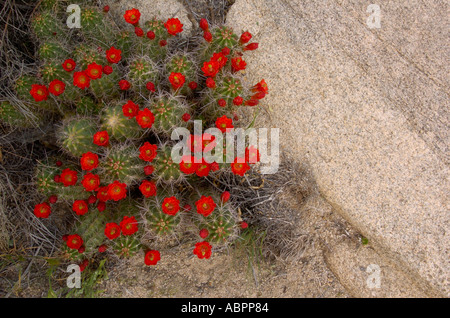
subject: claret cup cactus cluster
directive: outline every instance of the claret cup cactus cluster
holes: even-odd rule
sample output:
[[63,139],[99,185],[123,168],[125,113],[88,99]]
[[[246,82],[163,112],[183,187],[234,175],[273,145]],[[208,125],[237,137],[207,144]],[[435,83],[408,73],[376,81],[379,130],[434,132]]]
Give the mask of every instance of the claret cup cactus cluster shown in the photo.
[[[203,18],[188,47],[183,48],[183,24],[177,19],[142,21],[140,11],[132,7],[123,14],[123,21],[114,22],[108,7],[100,8],[87,5],[87,1],[78,1],[81,9],[81,29],[70,29],[65,25],[64,12],[60,1],[42,1],[41,10],[34,17],[31,25],[38,42],[39,69],[34,73],[22,75],[15,83],[16,94],[33,116],[34,124],[53,122],[57,128],[55,133],[61,150],[60,155],[38,163],[35,176],[36,186],[41,198],[34,208],[35,217],[45,219],[71,215],[76,220],[71,231],[62,237],[60,254],[63,259],[80,264],[83,270],[99,252],[127,258],[141,252],[146,265],[155,265],[161,258],[161,248],[186,236],[193,238],[192,252],[200,258],[209,258],[214,248],[231,243],[247,225],[241,217],[228,191],[219,192],[208,181],[227,171],[242,177],[260,158],[255,144],[246,146],[245,158],[237,158],[232,162],[210,162],[201,156],[205,149],[217,143],[214,137],[205,133],[200,135],[190,134],[187,143],[193,153],[176,162],[172,156],[174,141],[170,138],[174,128],[181,127],[192,130],[195,120],[202,120],[202,128],[216,127],[226,134],[227,129],[247,125],[235,115],[240,107],[255,107],[268,92],[267,84],[262,80],[252,87],[244,87],[240,72],[246,68],[245,55],[259,46],[251,41],[252,35],[246,31],[239,37],[230,28],[222,26],[211,27]],[[0,119],[11,126],[29,127],[32,123],[10,103],[4,102],[0,108]]]

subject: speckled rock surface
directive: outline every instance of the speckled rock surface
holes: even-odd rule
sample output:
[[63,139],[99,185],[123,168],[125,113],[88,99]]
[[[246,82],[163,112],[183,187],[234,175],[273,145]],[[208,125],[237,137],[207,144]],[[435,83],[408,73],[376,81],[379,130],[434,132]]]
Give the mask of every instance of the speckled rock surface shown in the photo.
[[[447,20],[448,6],[444,1],[421,1],[401,0],[381,3],[381,29],[369,29],[367,25],[366,1],[327,0],[319,1],[284,0],[237,0],[228,13],[227,23],[237,31],[249,30],[260,45],[260,50],[246,54],[249,76],[246,80],[252,84],[265,77],[270,90],[265,102],[271,120],[259,117],[258,126],[281,128],[282,148],[298,161],[307,160],[311,166],[321,193],[339,213],[369,239],[377,253],[390,260],[400,270],[412,279],[431,296],[448,296],[450,291],[449,280],[448,252],[449,204],[448,200],[449,180],[448,157],[449,57]],[[342,281],[349,280],[352,271],[336,270]],[[380,288],[399,288],[393,279]]]

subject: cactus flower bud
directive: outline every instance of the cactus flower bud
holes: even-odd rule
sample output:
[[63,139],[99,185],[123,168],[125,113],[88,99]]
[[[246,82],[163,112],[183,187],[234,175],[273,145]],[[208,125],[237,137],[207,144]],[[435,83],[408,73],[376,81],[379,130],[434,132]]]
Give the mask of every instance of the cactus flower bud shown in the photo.
[[259,44],[257,43],[252,43],[250,44],[249,44],[242,49],[245,51],[249,51],[256,50],[258,48]]
[[240,38],[240,43],[243,44],[247,43],[251,40],[252,36],[250,32],[246,32],[242,33],[242,34]]
[[200,28],[204,31],[209,31],[209,27],[208,23],[206,19],[202,18],[199,23]]

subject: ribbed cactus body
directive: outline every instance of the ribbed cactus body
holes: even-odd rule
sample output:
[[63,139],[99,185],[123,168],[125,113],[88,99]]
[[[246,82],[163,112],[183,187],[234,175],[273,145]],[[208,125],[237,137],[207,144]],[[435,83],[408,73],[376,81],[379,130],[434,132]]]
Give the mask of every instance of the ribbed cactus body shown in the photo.
[[77,250],[68,248],[66,243],[64,242],[61,250],[63,258],[73,261],[79,261],[86,258],[92,258],[98,251],[98,247],[102,244],[105,239],[104,230],[107,219],[105,213],[100,213],[94,209],[90,209],[84,216],[80,216],[74,229],[71,233],[80,235],[83,240],[85,250],[82,254]]
[[[215,89],[205,89],[206,93],[204,98],[204,102],[205,106],[202,112],[202,114],[206,119],[210,120],[214,120],[219,117],[226,115],[230,116],[237,107],[233,103],[234,99],[239,96],[243,98],[246,98],[247,93],[245,93],[241,80],[237,77],[229,75],[217,78]],[[223,107],[219,106],[219,100],[225,100],[225,106]]]
[[[5,101],[0,103],[0,122],[8,125],[12,127],[23,128],[27,128],[39,125],[42,121],[42,116],[38,115],[31,119],[28,118],[20,111],[9,102]],[[35,115],[34,113],[30,115]]]
[[89,116],[90,115],[95,115],[99,113],[103,107],[103,103],[96,103],[91,97],[87,96],[83,96],[75,103],[76,107],[76,112],[78,113],[76,114]]
[[33,31],[40,40],[45,40],[51,38],[55,38],[60,37],[63,33],[64,27],[60,21],[59,22],[57,16],[50,11],[43,11],[39,13],[32,18],[31,25]]
[[186,127],[187,123],[183,119],[183,115],[190,112],[188,108],[181,99],[176,98],[167,96],[163,96],[155,100],[152,104],[150,108],[155,117],[155,121],[153,124],[152,128],[155,132],[159,133],[163,133],[170,136],[174,127]]
[[129,67],[129,71],[127,76],[131,84],[132,89],[136,92],[146,92],[146,84],[149,82],[153,82],[156,86],[159,82],[159,72],[155,63],[147,56],[141,56],[134,59],[130,61]]
[[96,43],[94,44],[99,45],[105,48],[109,47],[114,41],[114,27],[112,23],[108,20],[103,19],[104,13],[99,10],[98,8],[89,6],[83,6],[81,14],[81,27],[80,29],[87,42]]
[[72,77],[71,73],[68,72],[63,69],[62,64],[54,61],[44,64],[40,72],[45,84],[47,85],[52,81],[56,79],[64,81],[68,83],[72,84]]
[[155,158],[152,163],[155,169],[155,175],[162,181],[166,183],[175,183],[180,181],[184,179],[184,174],[180,172],[179,164],[173,162],[171,155],[172,148],[167,145],[158,148],[158,152]]
[[145,54],[151,57],[153,61],[161,60],[165,58],[167,54],[167,45],[163,46],[160,45],[160,42],[168,39],[168,34],[163,21],[153,18],[152,20],[146,21],[143,28],[145,33],[152,31],[155,35],[155,39],[149,39],[146,35],[143,37],[138,39],[137,44],[137,53]]
[[97,146],[93,142],[93,136],[97,131],[97,126],[93,118],[85,117],[87,118],[74,119],[70,120],[65,123],[60,131],[59,137],[62,147],[72,155],[77,157],[89,151],[95,151]]
[[84,70],[90,64],[95,63],[101,65],[106,65],[105,53],[102,48],[96,47],[91,45],[81,44],[75,48],[73,53],[74,59],[79,67]]
[[136,235],[127,236],[121,235],[120,237],[116,239],[112,242],[112,246],[115,253],[120,257],[125,258],[129,258],[133,256],[138,252],[141,247],[141,244],[139,240]]
[[137,182],[145,177],[144,170],[145,164],[146,163],[139,159],[139,151],[132,145],[123,145],[109,149],[107,154],[101,164],[102,174],[106,182],[110,183],[117,180],[128,185],[130,185]]
[[191,82],[198,82],[198,71],[195,67],[195,64],[193,60],[189,58],[181,53],[175,55],[170,58],[166,65],[167,74],[169,75],[173,72],[174,73],[181,73],[185,78],[185,83],[179,92],[184,95],[190,95],[192,91],[188,85]]
[[60,175],[63,169],[55,166],[54,162],[42,162],[37,165],[36,170],[35,181],[37,190],[40,195],[44,197],[48,197],[52,195],[56,195],[59,200],[63,200],[72,201],[76,199],[87,199],[91,193],[86,192],[82,186],[78,184],[73,186],[64,187],[63,184],[54,181],[55,176]]
[[141,127],[137,123],[135,118],[129,118],[124,116],[123,112],[122,107],[126,102],[121,102],[116,106],[111,107],[107,106],[104,109],[101,115],[101,126],[102,130],[106,130],[108,132],[109,136],[119,141],[123,141],[131,139],[136,139],[142,135],[142,131]]
[[222,26],[224,27],[218,27],[211,30],[212,37],[212,41],[210,43],[206,42],[204,46],[202,57],[202,62],[209,60],[213,53],[217,53],[222,51],[225,47],[229,48],[232,55],[235,49],[238,45],[238,37],[233,31],[230,27]]
[[67,58],[69,57],[69,51],[65,45],[59,41],[49,40],[44,42],[39,46],[39,48],[38,53],[41,60],[59,60],[63,61]]
[[110,99],[119,97],[120,93],[118,83],[120,78],[117,69],[117,67],[113,66],[113,71],[110,75],[102,74],[101,78],[90,81],[90,90],[95,97],[99,100],[106,99]]
[[207,238],[208,242],[221,243],[225,243],[235,236],[237,232],[236,220],[233,216],[232,212],[226,208],[216,208],[216,210],[210,215],[201,219],[198,226],[199,229],[204,229],[208,230],[209,234]]

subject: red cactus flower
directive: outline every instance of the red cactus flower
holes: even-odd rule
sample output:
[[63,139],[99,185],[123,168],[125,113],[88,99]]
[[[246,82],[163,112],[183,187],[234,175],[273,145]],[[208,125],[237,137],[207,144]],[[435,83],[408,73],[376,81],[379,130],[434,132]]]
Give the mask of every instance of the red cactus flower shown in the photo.
[[61,182],[61,176],[59,175],[55,175],[53,179],[55,183],[56,182],[57,183]]
[[130,100],[127,103],[122,106],[123,115],[130,119],[136,116],[138,116],[137,115],[139,111],[139,106]]
[[106,50],[106,57],[108,61],[108,62],[113,64],[118,63],[121,59],[121,55],[122,51],[120,49],[116,49],[113,45],[110,49]]
[[207,62],[204,62],[203,66],[201,70],[203,71],[205,76],[209,77],[213,77],[216,76],[219,70],[219,65],[217,61],[211,60]]
[[206,81],[206,86],[209,88],[214,89],[216,86],[216,84],[213,78],[212,77],[208,77]]
[[57,96],[61,95],[65,90],[65,83],[59,80],[56,79],[49,83],[49,92],[54,95]]
[[160,252],[156,250],[150,250],[146,252],[144,260],[145,264],[149,266],[152,265],[156,265],[159,260],[161,259],[160,254]]
[[195,203],[196,207],[198,213],[206,217],[210,215],[214,210],[216,208],[216,204],[213,200],[211,196],[205,197],[207,196],[202,195],[200,199]]
[[34,211],[34,215],[39,218],[48,218],[51,213],[51,209],[50,205],[46,202],[42,203],[35,206]]
[[104,202],[98,202],[97,206],[97,210],[100,212],[103,212],[106,208],[106,203]]
[[211,41],[212,43],[212,38],[213,40],[211,32],[207,31],[205,31],[203,35],[203,37],[206,41],[210,43]]
[[246,62],[240,57],[236,57],[231,59],[231,63],[233,71],[236,72],[242,70],[244,70],[246,67]]
[[180,171],[181,171],[186,174],[194,174],[197,169],[198,164],[194,162],[194,157],[192,156],[184,156],[183,155],[182,160],[179,165],[180,165]]
[[99,160],[98,159],[98,155],[91,152],[88,152],[83,154],[80,160],[80,162],[82,170],[89,171],[90,171],[98,167]]
[[88,211],[88,205],[86,201],[82,200],[75,200],[74,204],[73,202],[72,210],[78,215],[83,215],[87,213]]
[[103,7],[103,12],[107,13],[108,11],[109,13],[110,7],[107,5]]
[[51,195],[48,200],[50,204],[54,204],[58,201],[58,197],[55,195]]
[[91,173],[87,173],[83,178],[82,182],[81,183],[85,189],[85,190],[89,192],[92,191],[97,191],[100,185],[100,177]]
[[63,69],[66,71],[70,72],[74,70],[76,66],[76,62],[72,59],[66,59],[62,64]]
[[[87,201],[89,205],[90,204],[93,204],[97,202],[97,197],[94,195],[90,195]],[[97,190],[95,191],[98,191],[98,187]]]
[[63,162],[59,160],[57,161],[56,162],[56,166],[61,167],[63,163],[61,163]]
[[208,152],[212,150],[216,145],[215,136],[211,135],[207,133],[204,133],[202,136],[202,148],[204,152]]
[[139,188],[139,189],[143,195],[147,198],[153,196],[155,196],[157,192],[157,188],[154,182],[146,180],[143,180]]
[[108,239],[112,240],[120,236],[121,231],[121,227],[116,223],[112,222],[113,223],[108,223],[106,224],[104,233]]
[[165,40],[160,40],[159,44],[162,48],[163,47],[167,45],[167,41]]
[[187,211],[187,212],[192,210],[192,209],[191,205],[187,204],[186,203],[183,207],[184,210]]
[[240,226],[242,229],[246,229],[248,227],[248,223],[244,221],[242,221],[240,225]]
[[228,128],[234,128],[233,124],[233,120],[224,115],[222,117],[218,118],[217,118],[215,123],[217,128],[219,129],[224,133],[226,132]]
[[172,215],[172,216],[176,215],[180,208],[179,203],[181,202],[174,196],[166,198],[165,198],[162,203],[162,207],[163,213],[167,214],[168,215]]
[[188,84],[190,89],[193,90],[195,90],[197,87],[198,86],[196,82],[193,81]]
[[93,143],[99,146],[108,146],[109,144],[109,136],[107,132],[108,131],[98,131],[100,132],[96,132],[93,137]]
[[155,34],[153,31],[148,31],[147,33],[147,37],[151,40],[155,39],[156,35]]
[[210,232],[206,229],[201,229],[199,233],[200,237],[204,239],[207,237],[208,237],[209,233]]
[[102,187],[98,188],[97,195],[97,199],[102,202],[105,202],[109,200],[108,188],[110,188],[107,186]]
[[102,77],[102,66],[94,62],[94,63],[89,64],[87,67],[86,73],[92,80],[98,79]]
[[230,192],[226,191],[224,191],[221,196],[221,201],[222,203],[226,203],[230,198]]
[[218,163],[216,162],[212,162],[210,165],[211,170],[214,171],[218,171],[220,168]]
[[233,104],[237,106],[240,106],[243,102],[243,98],[239,96],[235,97],[233,100]]
[[221,68],[225,66],[228,59],[222,52],[218,53],[214,53],[212,59],[211,57],[211,61],[213,61],[217,62],[219,68]]
[[175,91],[179,89],[184,85],[185,81],[185,77],[184,75],[180,73],[176,73],[172,72],[169,77],[169,80],[172,86],[172,87]]
[[188,122],[190,120],[191,116],[189,113],[185,113],[184,115],[183,113],[182,119],[184,122]]
[[259,44],[257,43],[251,43],[249,44],[243,48],[243,51],[249,51],[256,50],[259,46]]
[[246,32],[242,33],[242,34],[240,38],[240,43],[243,44],[247,43],[251,40],[252,36],[253,35],[249,32]]
[[32,84],[32,87],[30,91],[31,96],[33,97],[36,102],[38,102],[43,101],[48,99],[49,92],[46,86],[37,84]]
[[144,36],[144,32],[142,28],[138,27],[135,27],[135,31],[134,29],[136,35],[139,37],[140,37]]
[[149,81],[146,85],[146,89],[152,92],[155,92],[156,91],[154,83],[150,82]]
[[126,198],[127,194],[126,184],[125,183],[121,183],[117,180],[108,186],[108,196],[110,200],[118,201],[123,199]]
[[246,162],[242,162],[246,160],[241,158],[236,157],[233,163],[231,163],[231,167],[232,171],[235,175],[244,176],[244,175],[250,168],[250,167]]
[[134,216],[130,217],[126,216],[124,216],[122,221],[120,223],[120,227],[123,235],[127,236],[136,233],[138,230],[138,223],[135,218]]
[[100,245],[98,249],[99,253],[104,253],[107,249],[107,245],[105,244],[101,244],[103,245]]
[[78,179],[77,172],[72,170],[68,168],[67,168],[63,170],[60,177],[61,177],[61,181],[65,187],[71,186],[75,185]]
[[147,108],[146,108],[143,110],[138,112],[136,119],[137,123],[144,129],[151,128],[155,120],[154,114]]
[[226,56],[230,54],[231,50],[227,47],[224,47],[221,52]]
[[127,10],[126,11],[124,15],[124,18],[126,22],[132,24],[132,25],[136,25],[139,22],[141,14],[139,10],[134,8],[133,9]]
[[75,72],[73,76],[73,85],[79,87],[80,89],[84,89],[89,87],[90,85],[90,79],[88,75],[87,76],[85,72]]
[[168,19],[166,23],[164,25],[168,32],[170,34],[174,36],[179,33],[183,31],[183,25],[178,18],[170,18],[172,19]]
[[140,153],[139,158],[145,161],[150,162],[156,157],[157,153],[157,145],[150,144],[149,142],[145,142],[144,145],[139,148]]
[[252,92],[265,92],[263,93],[268,94],[268,86],[264,79],[261,80],[261,81],[252,87]]
[[144,173],[146,176],[151,175],[154,171],[155,170],[153,166],[152,165],[148,165],[144,167]]
[[105,65],[103,68],[103,73],[106,75],[108,75],[112,73],[113,72],[113,68],[109,65]]
[[81,254],[85,252],[85,246],[81,246],[78,250],[79,253]]
[[200,28],[204,31],[208,31],[209,29],[208,21],[206,19],[202,18],[199,23]]
[[256,163],[260,161],[260,154],[258,149],[252,145],[245,149],[245,159],[248,163],[252,164]]
[[123,79],[119,81],[119,87],[120,89],[125,91],[129,89],[130,89],[131,85],[128,81]]
[[204,160],[204,158],[202,158],[202,162],[197,164],[197,167],[195,172],[197,176],[202,177],[206,177],[208,176],[211,169],[211,165]]
[[83,244],[83,240],[80,235],[76,234],[72,234],[74,235],[68,235],[66,243],[69,248],[72,249],[78,250]]
[[196,243],[193,253],[199,257],[197,258],[204,259],[209,259],[212,253],[211,251],[212,247],[207,241],[202,241],[204,242],[200,242]]

